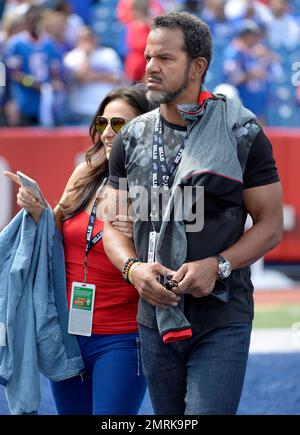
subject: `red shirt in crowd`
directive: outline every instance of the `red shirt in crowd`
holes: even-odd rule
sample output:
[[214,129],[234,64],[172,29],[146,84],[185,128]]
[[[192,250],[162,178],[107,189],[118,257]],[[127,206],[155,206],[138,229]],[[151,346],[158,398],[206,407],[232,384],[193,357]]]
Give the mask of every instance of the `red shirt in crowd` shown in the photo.
[[150,30],[150,26],[142,21],[134,20],[127,24],[126,44],[128,51],[125,61],[125,71],[126,77],[130,80],[134,82],[142,80],[145,73],[146,61],[144,56],[144,52],[146,45],[147,38]]

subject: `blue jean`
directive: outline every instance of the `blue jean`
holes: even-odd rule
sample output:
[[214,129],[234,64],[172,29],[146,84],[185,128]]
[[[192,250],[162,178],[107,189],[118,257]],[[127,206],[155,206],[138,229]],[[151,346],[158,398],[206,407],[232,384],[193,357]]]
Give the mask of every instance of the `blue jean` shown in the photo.
[[89,337],[77,336],[86,368],[86,374],[82,379],[78,377],[58,382],[50,382],[50,385],[58,414],[79,415],[133,415],[138,413],[146,391],[146,385],[140,362],[139,338],[137,333],[106,335],[99,334]]
[[143,368],[147,383],[154,412],[158,415],[217,415],[236,414],[242,390],[248,357],[251,331],[251,323],[237,323],[210,331],[204,335],[194,331],[191,339],[169,344],[164,344],[157,330],[140,325],[141,352]]

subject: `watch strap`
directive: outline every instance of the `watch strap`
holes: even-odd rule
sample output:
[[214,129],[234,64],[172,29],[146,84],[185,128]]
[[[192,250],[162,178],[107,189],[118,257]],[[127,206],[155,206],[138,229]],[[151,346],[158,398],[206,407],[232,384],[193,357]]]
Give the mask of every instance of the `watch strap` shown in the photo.
[[225,263],[227,260],[221,255],[219,254],[213,257],[215,258],[219,261],[217,262]]

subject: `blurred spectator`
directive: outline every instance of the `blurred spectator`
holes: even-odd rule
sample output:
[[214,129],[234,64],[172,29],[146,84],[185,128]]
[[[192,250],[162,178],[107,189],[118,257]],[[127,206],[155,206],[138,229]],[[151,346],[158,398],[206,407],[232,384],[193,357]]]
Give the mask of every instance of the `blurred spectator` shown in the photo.
[[72,11],[72,7],[68,2],[64,1],[57,1],[53,11],[59,12],[65,15],[66,22],[64,29],[64,35],[65,41],[71,48],[75,47],[78,36],[79,30],[84,24],[83,19],[77,14]]
[[254,21],[258,24],[263,27],[271,20],[271,14],[268,7],[263,4],[259,1],[255,0],[227,0],[226,7],[225,6],[226,15],[230,18],[250,19]]
[[[126,42],[124,45],[124,39],[127,40],[127,35],[126,37],[127,29],[127,25],[131,23],[134,18],[133,15],[132,6],[133,0],[119,0],[117,5],[116,14],[117,18],[125,27],[125,31],[122,36],[122,41],[119,41],[119,46],[118,51],[122,57],[122,59],[126,59],[127,53],[127,49]],[[164,9],[161,2],[158,0],[148,0],[149,6],[149,10],[150,20],[152,20],[155,16],[159,15],[164,12]],[[130,35],[128,39],[131,39]]]
[[224,69],[225,81],[237,88],[241,99],[244,105],[257,115],[257,116],[263,124],[263,114],[268,94],[268,77],[271,73],[272,64],[277,62],[275,55],[266,48],[261,42],[263,36],[259,27],[254,21],[245,20],[237,38],[236,37],[225,51]]
[[12,13],[6,15],[3,20],[2,22],[2,26],[0,34],[0,53],[4,54],[4,48],[6,43],[9,38],[18,33],[25,30],[26,25],[25,20],[25,15],[14,12],[10,12]]
[[40,121],[40,111],[41,97],[44,84],[48,84],[55,87],[62,86],[58,72],[61,70],[61,65],[62,59],[54,43],[51,38],[43,33],[43,24],[39,7],[31,6],[25,14],[26,26],[26,30],[13,36],[7,41],[6,54],[6,62],[10,79],[10,89],[11,95],[17,105],[20,115],[18,125],[37,125]]
[[146,61],[144,57],[144,52],[148,35],[149,34],[151,19],[149,7],[149,0],[132,0],[131,8],[132,20],[127,25],[126,40],[127,54],[125,60],[125,71],[126,79],[133,83],[140,81],[143,79],[145,73]]
[[197,16],[200,17],[202,9],[202,1],[200,0],[183,0],[185,1],[181,1],[182,6],[181,4],[180,10],[185,11],[192,14]]
[[[127,24],[129,22],[133,19],[132,12],[132,1],[134,0],[119,0],[119,2],[117,6],[117,16],[118,20],[122,22],[123,24]],[[150,14],[151,18],[152,18],[163,13],[164,9],[161,2],[158,0],[149,0],[149,6]]]
[[267,26],[267,33],[268,39],[272,47],[277,49],[279,48],[294,49],[298,44],[300,47],[300,28],[295,18],[291,16],[288,12],[289,8],[289,0],[270,0],[270,9],[272,14],[272,18]]
[[92,116],[105,95],[116,86],[119,85],[122,78],[122,63],[116,51],[111,48],[105,47],[100,47],[96,36],[88,26],[83,26],[80,30],[76,48],[67,54],[64,59],[64,63],[70,76],[72,83],[68,94],[69,99],[70,123],[89,124]]
[[[67,120],[66,108],[67,104],[67,92],[65,84],[66,80],[64,72],[62,59],[73,47],[68,44],[65,38],[65,33],[67,16],[62,12],[47,10],[44,14],[44,22],[45,30],[52,40],[61,59],[61,61],[57,66],[55,73],[59,80],[56,84],[56,88],[51,89],[46,87],[46,93],[44,92],[44,96],[48,94],[46,104],[51,104],[48,109],[44,107],[45,100],[42,98],[42,103],[41,110],[46,111],[52,110],[52,114],[53,118],[49,117],[43,119],[43,124],[47,126],[60,125],[64,124]],[[52,99],[52,102],[48,100],[48,98]]]
[[206,18],[205,20],[209,26],[213,36],[214,43],[220,45],[224,45],[224,46],[232,40],[236,33],[237,20],[232,20],[227,18],[225,11],[226,0],[209,0],[209,2],[206,2],[206,12],[204,11]]
[[[215,1],[213,0],[204,0],[202,9],[201,14],[201,19],[205,21],[206,22],[212,19],[214,14],[213,11]],[[225,4],[226,2],[226,0],[225,0]]]
[[[1,117],[0,125],[8,125],[13,126],[18,125],[19,121],[20,113],[17,104],[14,100],[11,95],[10,88],[10,75],[6,71],[6,85],[7,86],[0,88],[1,93],[0,102],[0,119]],[[26,24],[24,15],[20,15],[19,13],[12,12],[4,17],[2,24],[2,30],[0,33],[0,57],[1,61],[4,61],[5,49],[8,40],[14,35],[20,32],[25,30]]]
[[44,27],[46,32],[53,40],[57,47],[57,49],[61,54],[62,56],[66,54],[73,47],[69,45],[66,41],[65,37],[66,21],[66,17],[64,13],[49,10],[45,12],[44,17]]

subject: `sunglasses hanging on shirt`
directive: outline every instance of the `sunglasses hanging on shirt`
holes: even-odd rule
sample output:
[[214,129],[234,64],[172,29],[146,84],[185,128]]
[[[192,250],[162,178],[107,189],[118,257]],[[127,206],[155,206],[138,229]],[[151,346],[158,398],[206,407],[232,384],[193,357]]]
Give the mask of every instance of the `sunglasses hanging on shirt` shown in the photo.
[[109,124],[114,132],[118,135],[119,132],[126,123],[127,122],[124,118],[118,117],[114,117],[110,119],[110,121],[106,118],[102,116],[98,116],[96,119],[95,123],[95,127],[97,131],[99,134],[103,134],[104,131],[108,125]]

